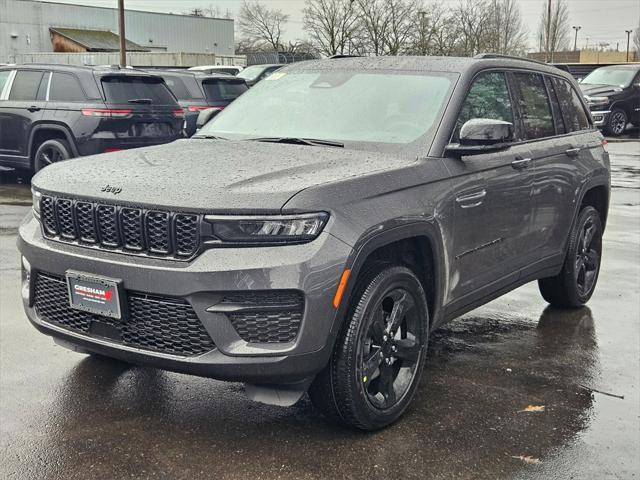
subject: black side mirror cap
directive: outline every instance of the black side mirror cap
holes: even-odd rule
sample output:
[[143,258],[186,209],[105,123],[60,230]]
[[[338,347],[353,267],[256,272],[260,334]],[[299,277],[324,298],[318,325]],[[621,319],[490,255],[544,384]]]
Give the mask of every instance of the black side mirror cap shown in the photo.
[[199,129],[205,125],[218,114],[221,110],[217,108],[210,108],[201,111],[198,116],[196,122],[196,128]]

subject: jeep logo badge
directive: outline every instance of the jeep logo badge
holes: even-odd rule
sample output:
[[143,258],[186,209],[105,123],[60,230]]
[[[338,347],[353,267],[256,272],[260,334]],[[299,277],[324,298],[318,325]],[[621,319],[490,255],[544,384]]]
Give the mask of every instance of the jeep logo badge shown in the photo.
[[108,184],[102,188],[101,191],[104,192],[108,193],[112,193],[115,195],[121,193],[122,189],[123,188],[113,187]]

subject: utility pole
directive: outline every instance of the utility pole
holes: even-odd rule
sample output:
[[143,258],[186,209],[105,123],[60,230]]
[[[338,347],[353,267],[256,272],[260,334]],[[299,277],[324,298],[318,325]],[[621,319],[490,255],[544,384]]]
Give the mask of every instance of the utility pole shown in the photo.
[[551,0],[548,0],[547,10],[546,41],[546,48],[545,46],[546,56],[545,54],[546,63],[548,63],[550,59],[550,41],[551,19]]
[[574,44],[574,51],[577,51],[577,41],[578,31],[583,27],[579,26],[574,26],[572,27],[575,31]]
[[119,27],[120,51],[120,67],[125,68],[127,64],[126,55],[126,48],[125,25],[125,19],[124,0],[118,0]]
[[419,11],[418,13],[420,17],[420,55],[427,55],[427,37],[426,33],[427,11]]
[[630,34],[631,34],[633,30],[625,30],[626,35],[627,33],[627,38],[626,57],[626,62],[629,62],[630,43]]

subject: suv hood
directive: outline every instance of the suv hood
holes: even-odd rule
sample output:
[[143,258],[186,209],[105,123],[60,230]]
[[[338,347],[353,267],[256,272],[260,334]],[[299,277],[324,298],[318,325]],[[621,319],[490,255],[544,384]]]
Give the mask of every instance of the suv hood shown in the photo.
[[618,86],[607,85],[591,84],[580,84],[580,89],[584,95],[593,96],[608,96],[622,91],[623,89]]
[[54,164],[44,169],[33,178],[32,184],[36,190],[73,197],[104,200],[115,203],[168,207],[173,209],[222,213],[231,210],[235,212],[277,212],[294,195],[305,188],[354,176],[360,176],[411,165],[417,159],[399,157],[373,152],[330,147],[317,147],[244,141],[194,139],[177,141],[170,144],[74,159]]

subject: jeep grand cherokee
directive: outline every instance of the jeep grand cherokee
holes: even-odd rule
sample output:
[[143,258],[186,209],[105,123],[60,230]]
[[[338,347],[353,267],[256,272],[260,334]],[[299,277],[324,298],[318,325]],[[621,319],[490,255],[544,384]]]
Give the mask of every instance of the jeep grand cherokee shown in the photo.
[[248,91],[204,127],[195,138],[104,157],[100,155],[46,168],[33,179],[34,208],[20,227],[19,248],[22,254],[24,307],[33,326],[69,348],[169,370],[246,383],[246,392],[256,401],[293,405],[308,389],[312,401],[330,417],[360,429],[379,429],[397,420],[413,398],[423,372],[429,333],[443,323],[535,279],[545,300],[558,307],[576,307],[590,300],[599,271],[610,184],[608,155],[573,79],[559,70],[528,61],[485,55],[472,59],[412,57],[344,58],[295,64],[278,71]]

